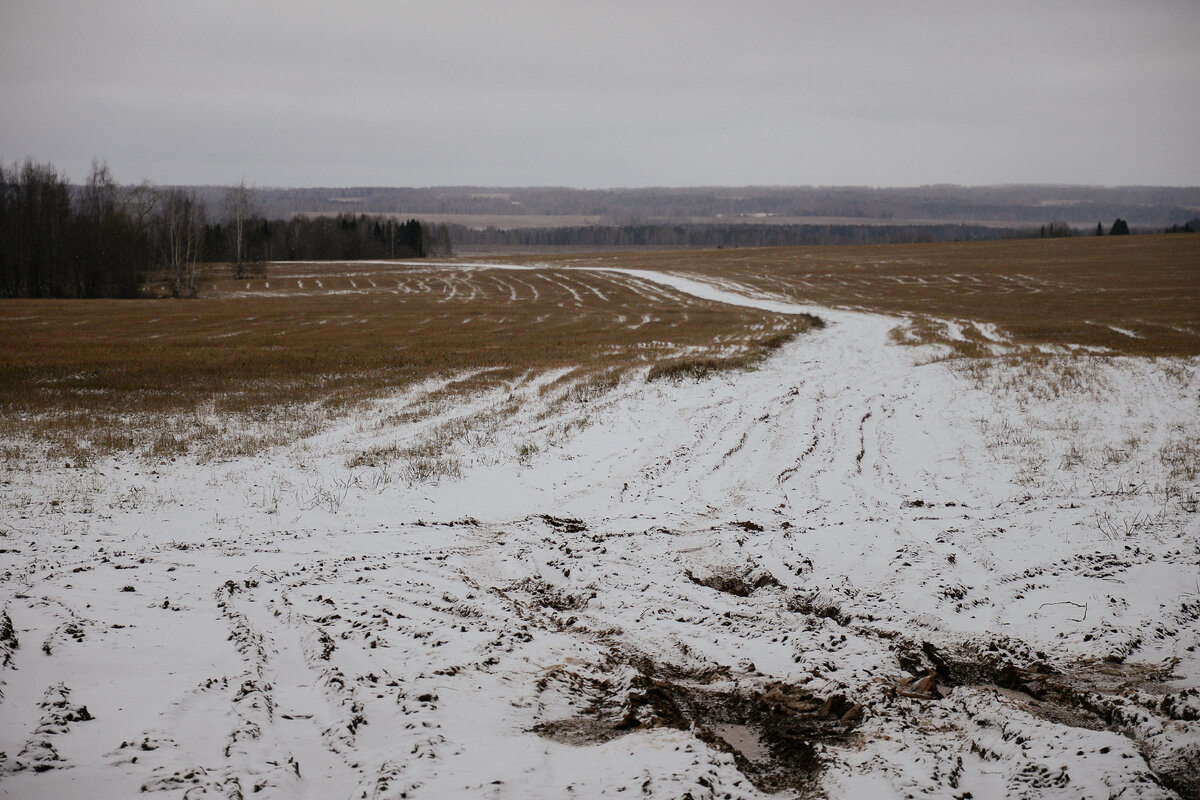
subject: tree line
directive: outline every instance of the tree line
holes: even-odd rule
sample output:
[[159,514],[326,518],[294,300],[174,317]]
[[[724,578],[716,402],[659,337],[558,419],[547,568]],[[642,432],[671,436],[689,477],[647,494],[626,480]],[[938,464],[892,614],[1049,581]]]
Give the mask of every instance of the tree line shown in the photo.
[[50,164],[41,165],[28,160],[23,165],[0,166],[0,295],[7,297],[134,297],[142,285],[160,227],[160,220],[151,216],[151,197],[140,187],[129,191],[118,188],[106,167],[94,164],[86,183],[76,192]]
[[228,266],[234,278],[265,273],[265,262],[275,260],[344,260],[448,256],[452,247],[446,226],[427,226],[412,218],[404,223],[387,216],[345,215],[266,220],[245,182],[226,190],[220,218],[210,224],[208,209],[194,191],[178,187],[157,188],[146,182],[135,186],[118,186],[106,164],[94,162],[85,184],[75,187],[52,165],[26,160],[23,164],[0,165],[0,297],[84,298],[141,296],[151,285],[164,287],[173,297],[195,296],[202,278]]
[[[1039,238],[1067,238],[1076,236],[1087,235],[1087,230],[1073,228],[1065,222],[1058,221],[1042,225],[1039,230]],[[1110,227],[1107,236],[1131,235],[1131,230],[1127,221],[1118,216]],[[1093,232],[1095,236],[1106,236],[1102,222],[1098,222]]]
[[261,273],[262,264],[271,261],[308,261],[423,258],[428,256],[445,257],[453,253],[448,227],[441,225],[428,225],[413,219],[403,222],[387,216],[340,214],[325,216],[298,215],[289,219],[269,220],[259,216],[250,216],[241,222],[235,217],[221,223],[205,226],[205,248],[213,260],[231,264],[235,278]]
[[967,241],[1012,238],[1029,234],[1013,229],[977,225],[943,224],[928,225],[841,224],[820,225],[810,224],[779,225],[767,223],[738,223],[734,224],[689,223],[685,224],[644,224],[601,226],[576,226],[502,229],[491,227],[480,229],[457,225],[450,225],[450,234],[457,245],[486,246],[582,246],[603,248],[658,247],[703,248],[911,243],[925,241]]

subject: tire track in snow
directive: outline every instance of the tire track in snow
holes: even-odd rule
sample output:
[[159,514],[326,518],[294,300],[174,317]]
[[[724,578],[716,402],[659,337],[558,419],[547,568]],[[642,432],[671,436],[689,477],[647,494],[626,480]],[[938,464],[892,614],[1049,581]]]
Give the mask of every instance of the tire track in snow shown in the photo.
[[[783,507],[798,515],[792,523],[823,528],[865,524],[868,530],[851,538],[813,542],[812,554],[827,554],[830,565],[846,561],[845,548],[859,553],[855,583],[897,591],[900,604],[918,605],[923,586],[938,582],[949,547],[932,541],[925,523],[899,512],[909,497],[937,497],[940,488],[920,474],[898,477],[892,465],[905,461],[905,453],[879,449],[890,440],[887,425],[895,415],[894,407],[908,399],[914,351],[883,345],[896,320],[878,315],[831,310],[733,293],[728,285],[718,287],[682,276],[633,271],[633,277],[656,281],[702,298],[778,312],[815,314],[831,322],[825,330],[812,332],[768,361],[757,373],[738,376],[736,390],[722,393],[700,408],[694,405],[679,410],[683,422],[662,432],[659,446],[646,442],[645,452],[661,452],[667,442],[696,441],[698,460],[665,459],[636,468],[614,468],[614,472],[643,475],[644,486],[628,485],[626,494],[638,498],[671,497],[681,508],[704,509],[698,516],[685,514],[678,524],[694,525],[748,511],[779,516]],[[786,387],[799,381],[809,402],[796,402]],[[716,464],[707,462],[705,454],[715,450],[728,456]],[[903,608],[892,608],[897,623],[907,621]],[[725,445],[708,441],[716,432],[724,433]],[[906,570],[923,571],[927,576],[914,581]],[[842,596],[848,609],[859,604],[849,596]]]

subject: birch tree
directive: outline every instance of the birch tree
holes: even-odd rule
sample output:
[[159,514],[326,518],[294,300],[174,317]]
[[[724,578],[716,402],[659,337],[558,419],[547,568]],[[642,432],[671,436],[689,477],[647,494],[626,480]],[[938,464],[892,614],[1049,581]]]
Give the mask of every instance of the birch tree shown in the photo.
[[193,193],[175,187],[165,192],[160,199],[156,223],[156,244],[162,266],[165,272],[171,292],[174,297],[194,297],[197,290],[197,268],[203,244],[205,224],[204,210]]
[[250,225],[261,215],[252,192],[246,185],[244,177],[241,182],[229,190],[225,197],[225,213],[230,222],[234,241],[234,276],[240,279],[246,276],[248,257],[248,242]]

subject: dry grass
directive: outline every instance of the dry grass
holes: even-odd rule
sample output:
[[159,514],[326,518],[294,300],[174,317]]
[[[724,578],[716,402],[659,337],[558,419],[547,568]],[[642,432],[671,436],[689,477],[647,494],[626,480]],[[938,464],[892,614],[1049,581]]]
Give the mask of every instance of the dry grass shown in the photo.
[[[772,353],[794,338],[799,331],[791,331],[784,333],[774,333],[740,348],[734,353],[721,356],[704,356],[667,359],[651,367],[647,374],[647,381],[664,380],[677,383],[685,380],[700,381],[721,373],[754,368]],[[824,320],[804,314],[801,318],[803,330],[824,328]]]
[[468,375],[440,393],[469,396],[528,373],[576,366],[573,397],[580,401],[612,387],[625,371],[679,354],[752,347],[765,336],[803,329],[803,320],[698,300],[666,290],[651,291],[624,276],[574,273],[552,268],[524,271],[459,269],[389,264],[276,265],[268,279],[216,282],[194,301],[1,301],[0,311],[0,436],[25,456],[45,456],[74,463],[119,450],[163,460],[189,453],[205,459],[235,456],[315,432],[329,418],[363,408],[371,400],[437,376]]
[[[701,274],[736,282],[805,303],[995,325],[1018,344],[1098,347],[1129,355],[1200,355],[1200,235],[1166,235],[846,247],[809,247],[625,253],[604,257],[544,258],[540,261],[573,266],[603,265]],[[967,342],[986,343],[979,330],[967,330]],[[929,330],[934,340],[954,343]]]

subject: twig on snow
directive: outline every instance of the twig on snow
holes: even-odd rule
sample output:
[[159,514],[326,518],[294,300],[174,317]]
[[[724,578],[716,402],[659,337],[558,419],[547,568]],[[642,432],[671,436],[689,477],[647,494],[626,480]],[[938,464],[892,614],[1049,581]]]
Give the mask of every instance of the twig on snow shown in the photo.
[[1036,613],[1040,612],[1042,608],[1048,606],[1068,604],[1078,608],[1082,608],[1084,612],[1082,618],[1067,618],[1071,621],[1081,622],[1086,619],[1087,609],[1087,604],[1080,604],[1073,601],[1057,601],[1053,602],[1047,602],[1040,605]]

